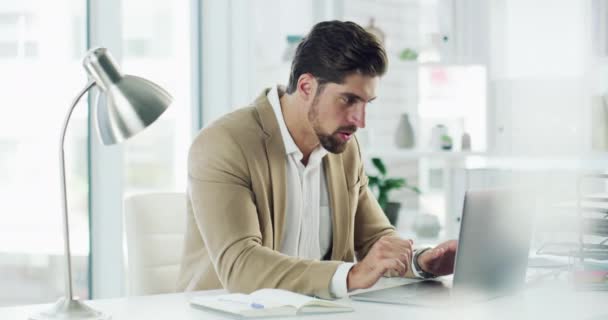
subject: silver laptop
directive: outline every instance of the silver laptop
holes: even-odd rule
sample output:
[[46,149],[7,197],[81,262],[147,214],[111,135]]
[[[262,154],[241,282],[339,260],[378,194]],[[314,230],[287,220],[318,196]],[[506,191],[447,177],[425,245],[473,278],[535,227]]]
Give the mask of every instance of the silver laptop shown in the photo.
[[468,191],[465,196],[453,279],[446,277],[413,283],[397,287],[367,292],[351,296],[353,300],[400,304],[427,305],[439,305],[466,302],[481,301],[516,292],[524,286],[533,220],[530,202],[522,192],[503,189],[490,189],[492,190]]

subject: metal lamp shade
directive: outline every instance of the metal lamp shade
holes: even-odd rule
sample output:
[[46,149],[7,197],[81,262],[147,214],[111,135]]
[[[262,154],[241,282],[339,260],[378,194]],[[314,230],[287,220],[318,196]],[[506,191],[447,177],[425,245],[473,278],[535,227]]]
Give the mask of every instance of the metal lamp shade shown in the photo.
[[130,75],[123,75],[108,51],[104,47],[90,50],[83,62],[85,68],[100,90],[95,106],[94,116],[97,124],[98,133],[104,145],[109,145],[119,143],[138,133],[154,122],[168,107],[172,101],[171,95],[159,86],[145,79]]

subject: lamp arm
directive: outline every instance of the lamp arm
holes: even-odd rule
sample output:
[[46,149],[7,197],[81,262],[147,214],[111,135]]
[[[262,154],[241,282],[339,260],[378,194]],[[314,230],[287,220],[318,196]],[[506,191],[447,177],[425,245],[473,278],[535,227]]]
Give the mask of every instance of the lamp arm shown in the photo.
[[80,100],[91,88],[95,86],[95,81],[90,81],[80,93],[76,97],[73,101],[71,106],[65,118],[62,129],[60,140],[60,176],[62,200],[64,243],[65,259],[66,257],[65,265],[66,295],[66,301],[74,300],[73,297],[71,263],[71,259],[69,234],[68,211],[65,165],[64,144],[68,125],[73,111]]

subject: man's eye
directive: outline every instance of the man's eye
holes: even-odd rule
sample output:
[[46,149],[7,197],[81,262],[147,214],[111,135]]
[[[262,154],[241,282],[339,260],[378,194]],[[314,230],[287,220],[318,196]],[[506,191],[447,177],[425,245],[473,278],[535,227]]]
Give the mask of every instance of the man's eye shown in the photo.
[[354,103],[354,99],[345,97],[341,97],[341,101],[343,104],[350,105]]

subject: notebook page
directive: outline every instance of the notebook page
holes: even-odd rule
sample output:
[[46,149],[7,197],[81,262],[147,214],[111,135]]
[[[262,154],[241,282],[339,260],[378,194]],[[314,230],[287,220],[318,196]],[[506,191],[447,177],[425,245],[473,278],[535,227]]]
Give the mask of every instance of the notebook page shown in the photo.
[[335,302],[330,300],[319,299],[296,293],[279,289],[261,289],[250,294],[254,301],[259,301],[267,304],[271,303],[275,303],[279,305],[288,305],[296,307],[298,310],[304,307],[309,307],[313,306],[325,308],[329,308],[352,309],[352,306],[349,304],[347,299],[342,299]]
[[207,296],[195,297],[190,300],[191,304],[219,311],[242,316],[245,317],[265,317],[281,315],[287,316],[290,315],[295,315],[297,311],[296,308],[288,306],[279,306],[275,304],[266,305],[263,307],[252,307],[252,299],[246,295],[238,294],[232,294],[213,297],[214,296]]
[[298,309],[310,302],[314,301],[314,298],[305,295],[299,294],[284,290],[280,289],[261,289],[250,294],[254,301],[258,301],[261,303],[269,304],[269,303],[281,305],[288,305],[296,307]]

